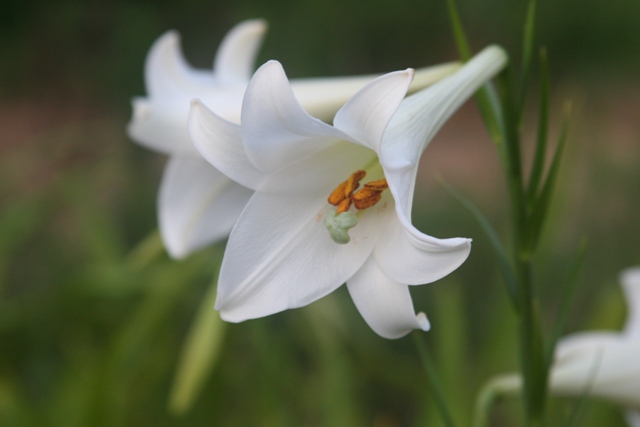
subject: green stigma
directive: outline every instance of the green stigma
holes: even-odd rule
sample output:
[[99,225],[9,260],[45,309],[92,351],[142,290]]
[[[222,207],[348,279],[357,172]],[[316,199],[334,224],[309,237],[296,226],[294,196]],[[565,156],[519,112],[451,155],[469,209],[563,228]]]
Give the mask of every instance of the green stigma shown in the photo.
[[339,244],[345,244],[350,241],[350,237],[348,233],[348,230],[356,225],[358,221],[355,213],[351,212],[343,212],[337,215],[335,211],[331,211],[326,215],[324,223],[333,241]]

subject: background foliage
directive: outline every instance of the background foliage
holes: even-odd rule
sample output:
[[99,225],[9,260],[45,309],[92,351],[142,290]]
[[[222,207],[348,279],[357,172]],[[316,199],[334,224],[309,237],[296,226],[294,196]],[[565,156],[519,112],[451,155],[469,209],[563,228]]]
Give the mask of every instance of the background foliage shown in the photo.
[[[125,136],[130,97],[144,94],[142,71],[147,48],[162,32],[173,28],[182,32],[185,55],[195,65],[208,68],[221,36],[239,20],[263,16],[271,26],[258,62],[279,58],[291,77],[381,72],[456,59],[444,3],[429,0],[300,2],[295,0],[218,2],[198,0],[179,2],[61,0],[56,2],[11,0],[0,3],[0,425],[14,426],[183,426],[310,425],[437,426],[439,422],[410,340],[386,341],[375,335],[362,321],[344,290],[306,308],[227,327],[218,360],[191,412],[180,417],[168,413],[167,403],[182,344],[217,269],[215,259],[222,247],[208,249],[183,262],[170,261],[164,254],[154,254],[155,195],[164,159],[132,144]],[[554,106],[559,113],[564,98],[573,98],[575,114],[556,205],[539,260],[545,319],[551,324],[557,300],[557,277],[566,277],[568,263],[584,236],[590,244],[569,326],[573,330],[620,327],[626,313],[616,277],[620,269],[640,263],[639,231],[640,149],[640,50],[637,21],[640,2],[558,1],[539,2],[537,41],[549,48]],[[473,236],[472,256],[457,272],[434,285],[416,288],[413,294],[417,309],[427,311],[434,329],[427,335],[457,420],[467,422],[476,391],[489,376],[516,368],[515,326],[488,245],[474,221],[434,182],[438,173],[478,205],[500,231],[507,231],[505,193],[497,157],[472,104],[467,106],[448,124],[425,154],[413,217],[420,230],[438,236]],[[489,43],[500,43],[517,56],[526,3],[491,0],[458,2],[475,50]],[[617,409],[590,400],[579,425],[623,425]],[[507,401],[495,412],[495,425],[511,425],[520,409]],[[551,416],[561,417],[574,407],[572,401],[553,400]],[[526,125],[534,128],[534,108]]]

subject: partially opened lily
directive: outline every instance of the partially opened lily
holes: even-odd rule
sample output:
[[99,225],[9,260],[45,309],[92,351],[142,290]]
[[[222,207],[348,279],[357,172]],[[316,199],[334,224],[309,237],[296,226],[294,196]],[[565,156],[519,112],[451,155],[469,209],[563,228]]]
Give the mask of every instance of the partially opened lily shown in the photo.
[[587,395],[608,400],[629,409],[627,420],[633,427],[640,427],[640,268],[633,268],[622,271],[621,280],[628,307],[628,317],[623,331],[619,332],[608,331],[580,333],[568,336],[559,342],[550,380],[551,393],[558,395],[576,396]]
[[359,311],[372,329],[385,338],[399,338],[413,329],[429,329],[429,324],[424,313],[415,314],[408,286],[433,282],[448,274],[464,262],[470,250],[470,240],[465,238],[439,239],[423,234],[411,224],[410,216],[418,162],[429,141],[450,115],[481,86],[505,65],[506,55],[499,47],[488,47],[454,74],[405,99],[406,93],[414,74],[411,69],[382,76],[358,91],[337,113],[331,126],[309,115],[298,102],[280,64],[274,61],[268,62],[256,72],[247,89],[242,110],[242,126],[226,121],[199,102],[194,102],[189,119],[189,131],[196,146],[207,160],[230,178],[255,191],[230,236],[220,273],[216,306],[224,320],[236,322],[306,305],[326,295],[345,283]]
[[[607,400],[626,409],[626,419],[631,427],[640,427],[640,267],[624,270],[621,275],[621,281],[628,308],[628,314],[625,327],[621,332],[605,331],[584,332],[570,335],[560,340],[556,348],[554,360],[550,373],[549,390],[552,395],[575,397],[589,396]],[[487,388],[493,390],[498,394],[520,393],[522,385],[521,376],[517,374],[508,374],[496,378],[490,382]]]
[[[159,225],[164,244],[172,258],[183,258],[193,251],[227,236],[252,193],[246,188],[231,181],[202,159],[189,140],[186,124],[191,99],[197,97],[214,112],[228,120],[239,122],[243,96],[253,70],[254,60],[266,29],[266,24],[259,19],[240,23],[226,35],[216,55],[213,71],[192,69],[185,61],[181,53],[177,33],[169,32],[159,38],[150,50],[145,67],[145,80],[148,96],[133,100],[134,114],[128,128],[129,136],[142,145],[171,156],[163,177],[158,197]],[[297,80],[291,84],[303,105],[311,112],[321,117],[330,117],[358,90],[375,76]],[[422,69],[414,87],[424,87],[455,71],[460,65],[453,63]]]

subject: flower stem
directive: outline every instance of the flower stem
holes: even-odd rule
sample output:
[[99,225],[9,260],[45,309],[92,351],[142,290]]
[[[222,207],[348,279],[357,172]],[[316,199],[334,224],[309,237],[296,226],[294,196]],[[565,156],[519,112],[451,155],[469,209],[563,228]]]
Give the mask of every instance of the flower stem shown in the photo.
[[495,377],[485,384],[478,395],[476,402],[474,418],[472,427],[485,427],[488,423],[490,409],[499,398],[508,394],[516,394],[522,391],[522,378],[518,375],[514,374],[512,375],[504,375]]
[[163,253],[164,248],[160,234],[158,230],[154,230],[146,236],[129,252],[127,260],[129,266],[135,271],[139,271],[143,269],[153,261],[158,256]]
[[440,382],[437,375],[434,363],[429,353],[420,331],[414,331],[412,335],[426,375],[430,389],[434,397],[436,405],[444,422],[447,427],[455,427],[452,415],[446,403]]

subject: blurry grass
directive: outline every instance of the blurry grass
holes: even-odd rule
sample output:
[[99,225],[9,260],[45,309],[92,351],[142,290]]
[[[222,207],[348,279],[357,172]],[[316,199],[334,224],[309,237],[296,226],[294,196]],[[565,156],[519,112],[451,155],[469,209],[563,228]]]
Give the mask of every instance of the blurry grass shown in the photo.
[[[182,417],[170,416],[167,404],[181,347],[215,269],[215,250],[206,250],[183,262],[173,262],[164,255],[147,258],[147,266],[130,262],[129,252],[155,225],[155,195],[160,163],[130,144],[122,134],[123,122],[109,118],[101,122],[77,124],[51,131],[8,151],[2,161],[0,230],[0,421],[7,426],[211,425],[238,426],[323,425],[438,426],[440,422],[410,340],[384,341],[365,325],[344,289],[312,306],[230,326],[218,360],[191,410]],[[473,236],[475,247],[469,260],[454,274],[437,283],[412,289],[416,309],[426,311],[434,328],[427,336],[457,421],[467,424],[477,390],[490,376],[516,368],[514,321],[488,246],[476,224],[442,189],[419,189],[413,218],[419,228],[440,236]],[[574,158],[562,177],[560,203],[545,238],[543,302],[549,319],[555,307],[554,278],[562,276],[573,247],[585,233],[601,244],[592,246],[570,323],[571,330],[620,327],[625,312],[617,281],[618,270],[637,261],[639,250],[625,236],[637,233],[640,226],[633,221],[640,174],[627,156],[640,156],[633,151],[622,157],[624,162],[596,146],[573,146]],[[620,421],[620,413],[608,405],[588,403],[580,425],[593,426]],[[470,195],[503,233],[500,195]],[[512,425],[519,415],[516,401],[506,401],[493,412],[494,425]],[[573,402],[556,400],[550,412],[558,419],[568,414]],[[590,215],[575,215],[568,228],[565,217],[577,209]]]
[[[116,104],[115,113],[96,113],[98,119],[61,125],[10,147],[0,141],[0,425],[7,426],[351,426],[438,426],[440,422],[410,340],[386,341],[368,329],[344,289],[308,307],[228,327],[219,358],[194,405],[182,418],[169,415],[167,404],[181,347],[215,269],[215,249],[206,250],[181,263],[160,255],[143,268],[132,268],[128,253],[155,228],[155,197],[162,159],[129,143],[124,134],[129,97],[142,93],[142,63],[151,42],[169,27],[183,32],[187,57],[201,67],[209,66],[218,40],[239,19],[263,16],[272,24],[261,58],[282,58],[292,76],[379,71],[452,59],[453,47],[443,9],[433,3],[405,0],[399,3],[314,3],[314,20],[306,8],[285,0],[272,5],[248,2],[164,4],[133,2],[89,6],[68,0],[58,4],[6,2],[0,8],[0,57],[12,60],[0,62],[0,94],[5,100],[27,95],[37,106],[42,97],[64,102],[91,100],[93,108]],[[558,192],[539,261],[545,319],[552,319],[557,301],[558,277],[566,277],[566,268],[584,235],[591,241],[569,325],[570,330],[620,327],[626,313],[617,278],[620,269],[640,263],[639,235],[640,129],[634,116],[617,122],[634,108],[615,108],[624,97],[639,91],[622,82],[618,94],[609,92],[615,76],[634,75],[640,56],[627,21],[638,15],[638,2],[609,3],[540,2],[540,40],[549,47],[554,81],[556,69],[573,81],[600,78],[601,92],[578,90],[577,111]],[[516,368],[514,321],[489,246],[476,224],[443,190],[419,186],[413,220],[421,230],[439,237],[465,236],[474,238],[472,256],[457,272],[437,283],[412,289],[416,310],[427,312],[433,328],[427,336],[457,421],[467,424],[476,392],[490,376]],[[478,151],[450,144],[442,150],[446,178],[478,205],[501,234],[506,230],[504,193],[499,180],[476,164],[493,165],[493,147],[488,142]],[[476,48],[520,33],[524,4],[459,2]],[[578,423],[585,426],[622,425],[620,412],[609,405],[589,401]],[[512,426],[520,417],[516,401],[504,401],[493,411],[492,426]],[[574,402],[558,399],[551,402],[551,421],[563,419]],[[466,133],[480,142],[481,128]]]

